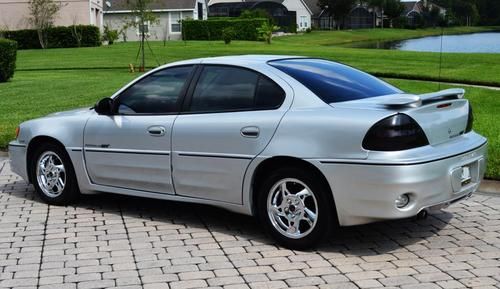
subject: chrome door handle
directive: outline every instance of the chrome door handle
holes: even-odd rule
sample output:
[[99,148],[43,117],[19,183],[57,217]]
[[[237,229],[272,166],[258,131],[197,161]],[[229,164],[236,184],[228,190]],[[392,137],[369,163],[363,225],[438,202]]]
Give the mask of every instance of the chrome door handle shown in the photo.
[[155,137],[163,136],[165,135],[165,131],[166,131],[165,127],[161,126],[152,126],[147,129],[149,134],[152,136],[157,136]]
[[243,137],[253,138],[257,138],[259,136],[260,132],[259,128],[255,126],[246,126],[248,127],[243,127],[240,132]]

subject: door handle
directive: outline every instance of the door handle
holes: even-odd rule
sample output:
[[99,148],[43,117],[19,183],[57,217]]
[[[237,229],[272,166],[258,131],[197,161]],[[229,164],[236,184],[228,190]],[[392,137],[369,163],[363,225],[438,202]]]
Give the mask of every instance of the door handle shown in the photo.
[[160,137],[165,135],[165,131],[166,131],[165,127],[161,126],[152,126],[147,129],[149,134],[152,136]]
[[240,132],[243,137],[253,138],[257,138],[259,136],[260,132],[259,128],[255,126],[246,126],[248,127],[243,127]]

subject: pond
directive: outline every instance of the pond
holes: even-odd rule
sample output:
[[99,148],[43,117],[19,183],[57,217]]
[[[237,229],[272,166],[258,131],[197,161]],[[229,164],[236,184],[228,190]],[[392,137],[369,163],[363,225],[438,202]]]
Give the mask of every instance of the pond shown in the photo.
[[[479,33],[456,35],[446,35],[442,36],[442,52],[469,53],[500,53],[500,32],[482,32],[484,33]],[[439,52],[441,47],[441,36],[431,36],[427,37],[397,41],[358,42],[349,44],[348,47],[357,48],[388,49],[411,51],[434,52]]]

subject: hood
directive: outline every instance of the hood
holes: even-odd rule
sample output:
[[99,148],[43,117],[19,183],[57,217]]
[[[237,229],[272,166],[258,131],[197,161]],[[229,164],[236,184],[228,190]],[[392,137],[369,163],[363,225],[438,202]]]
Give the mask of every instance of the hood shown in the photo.
[[87,108],[82,108],[71,110],[60,112],[53,113],[46,116],[47,117],[56,117],[69,116],[73,116],[89,114],[93,112],[93,109],[86,107]]

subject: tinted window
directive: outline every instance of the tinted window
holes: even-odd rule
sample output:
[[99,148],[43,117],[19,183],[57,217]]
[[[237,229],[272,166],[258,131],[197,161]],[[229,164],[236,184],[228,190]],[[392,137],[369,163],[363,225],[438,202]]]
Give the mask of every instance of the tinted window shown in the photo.
[[400,90],[383,81],[368,74],[355,69],[348,66],[330,61],[318,59],[287,59],[269,62],[270,64],[291,76],[301,83],[313,92],[325,102],[330,103],[354,100],[397,93],[401,93]]
[[285,92],[276,84],[267,77],[262,76],[259,78],[255,100],[255,105],[257,108],[266,109],[276,108],[281,105],[285,98]]
[[209,112],[275,108],[283,102],[285,95],[281,88],[266,77],[250,70],[227,66],[205,66],[202,72],[193,93],[190,110],[200,112]]
[[192,66],[184,66],[180,67],[168,68],[149,75],[130,87],[119,96],[119,103],[118,112],[122,114],[147,113],[166,113],[177,112],[181,92],[192,69]]

